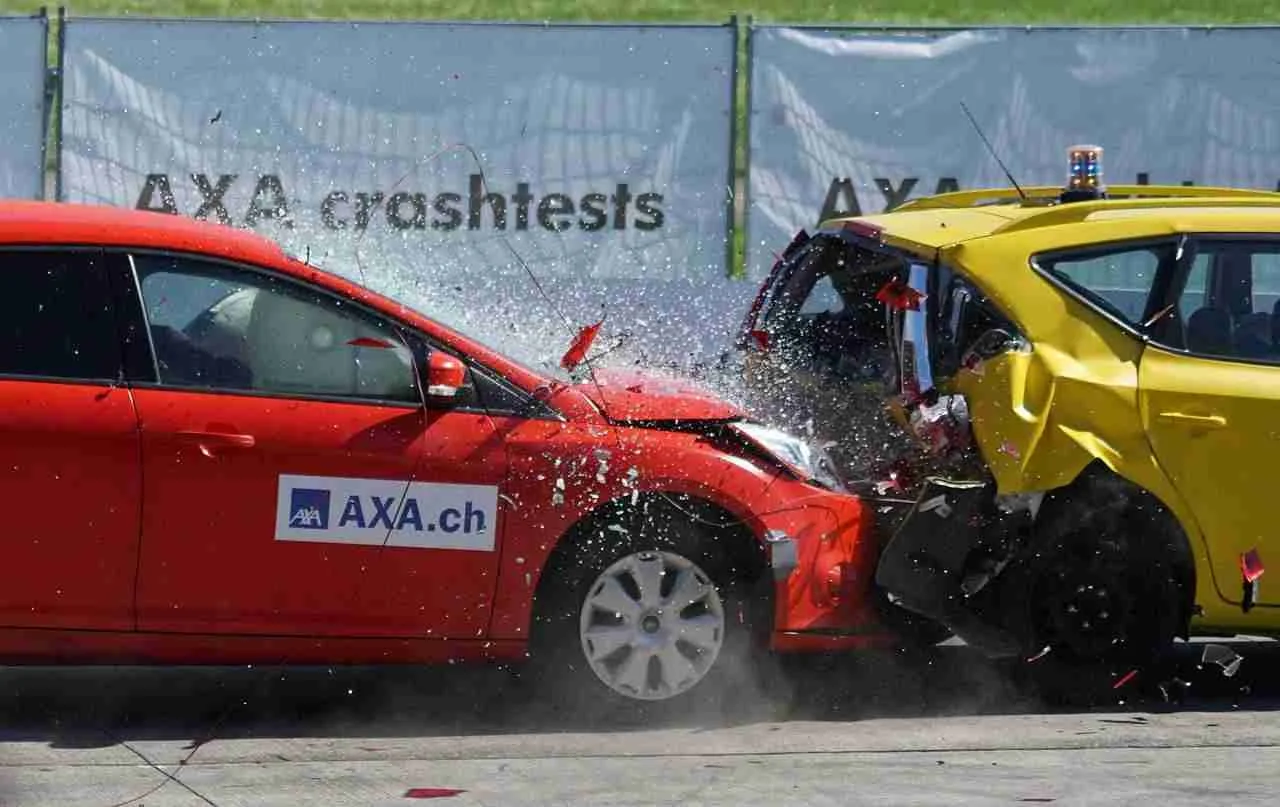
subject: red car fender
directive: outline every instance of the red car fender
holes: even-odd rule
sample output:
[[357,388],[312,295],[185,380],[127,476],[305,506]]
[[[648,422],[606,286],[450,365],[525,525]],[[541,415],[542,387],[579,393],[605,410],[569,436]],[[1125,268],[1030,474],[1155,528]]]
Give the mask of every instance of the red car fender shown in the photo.
[[533,614],[533,598],[551,552],[584,519],[608,506],[649,493],[688,494],[717,506],[745,525],[768,555],[775,549],[769,538],[787,535],[787,563],[794,554],[795,569],[775,581],[775,623],[778,629],[853,628],[866,621],[864,607],[870,598],[862,595],[871,578],[874,558],[867,555],[869,520],[860,501],[851,496],[824,491],[791,478],[768,463],[721,451],[693,433],[631,428],[614,428],[612,438],[602,440],[597,425],[539,421],[499,423],[506,434],[511,471],[503,499],[503,544],[490,635],[494,640],[526,638]]
[[821,493],[760,517],[771,535],[791,538],[794,555],[794,570],[776,580],[774,616],[776,632],[820,632],[838,634],[854,634],[878,629],[872,594],[877,556],[871,514],[862,502],[852,497]]

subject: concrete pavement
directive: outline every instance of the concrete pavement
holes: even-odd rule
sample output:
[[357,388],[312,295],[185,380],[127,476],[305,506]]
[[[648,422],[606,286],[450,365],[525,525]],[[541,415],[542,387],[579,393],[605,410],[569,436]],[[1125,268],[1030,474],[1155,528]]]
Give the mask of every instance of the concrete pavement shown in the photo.
[[[408,738],[217,739],[199,748],[184,767],[177,763],[192,752],[188,741],[139,741],[93,749],[60,748],[40,742],[6,743],[0,757],[0,804],[20,806],[117,804],[161,786],[134,804],[160,805],[382,805],[418,803],[405,794],[415,787],[465,791],[444,800],[453,805],[722,805],[832,804],[961,805],[1049,803],[1067,805],[1159,804],[1163,807],[1278,803],[1280,796],[1280,716],[1269,712],[1190,712],[1150,714],[1116,712],[1097,715],[1010,715],[869,720],[837,723],[786,722],[717,729]],[[189,791],[143,762],[139,753],[179,778]]]
[[1052,709],[1021,694],[966,648],[946,648],[922,667],[858,660],[801,673],[790,693],[769,693],[773,703],[762,710],[765,693],[739,693],[736,709],[695,711],[651,725],[551,715],[504,687],[504,673],[493,670],[332,670],[61,668],[0,670],[0,805],[7,807],[161,805],[409,805],[414,787],[451,805],[843,805],[1156,804],[1165,807],[1280,803],[1280,646],[1237,647],[1246,658],[1238,674],[1227,679],[1193,647],[1176,673],[1188,681],[1184,703],[1167,703],[1139,679],[1117,691],[1115,703],[1089,710]]

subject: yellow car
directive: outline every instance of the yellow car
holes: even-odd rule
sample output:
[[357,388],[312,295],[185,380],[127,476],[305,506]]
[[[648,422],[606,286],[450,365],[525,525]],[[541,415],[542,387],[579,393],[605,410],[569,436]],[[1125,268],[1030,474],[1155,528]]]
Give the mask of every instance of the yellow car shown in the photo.
[[1261,581],[1264,558],[1280,558],[1277,469],[1280,465],[1280,193],[1195,187],[1103,186],[1098,147],[1071,147],[1067,186],[955,192],[911,201],[885,214],[823,222],[814,233],[801,232],[779,259],[743,326],[741,339],[754,389],[828,441],[862,494],[880,503],[884,542],[876,580],[890,602],[999,656],[1014,656],[1117,677],[1160,658],[1178,636],[1280,632],[1280,583],[1270,588]]

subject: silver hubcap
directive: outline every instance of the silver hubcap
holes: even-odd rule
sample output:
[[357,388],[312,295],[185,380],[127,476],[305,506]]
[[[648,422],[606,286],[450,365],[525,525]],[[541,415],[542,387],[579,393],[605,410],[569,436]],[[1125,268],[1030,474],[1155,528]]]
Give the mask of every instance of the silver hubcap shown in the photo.
[[636,699],[659,700],[670,698],[687,691],[701,681],[715,663],[723,643],[725,622],[722,601],[712,581],[700,568],[682,556],[670,552],[646,551],[626,556],[605,570],[592,584],[583,605],[580,620],[580,638],[587,661],[599,679],[617,693]]

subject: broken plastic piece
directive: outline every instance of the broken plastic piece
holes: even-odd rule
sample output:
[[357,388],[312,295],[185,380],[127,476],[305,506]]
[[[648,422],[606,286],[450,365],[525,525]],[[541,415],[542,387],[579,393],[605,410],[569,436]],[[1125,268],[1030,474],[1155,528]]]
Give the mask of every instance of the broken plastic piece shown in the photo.
[[560,364],[563,369],[572,370],[581,364],[594,341],[603,322],[603,319],[591,325],[585,326],[580,330],[573,342],[562,358]]
[[918,512],[933,512],[939,517],[944,519],[948,518],[952,515],[953,511],[952,507],[948,504],[945,494],[941,494],[921,503],[918,507]]
[[1122,687],[1138,675],[1138,669],[1133,669],[1120,678],[1113,686],[1113,690],[1119,689]]
[[891,491],[903,492],[912,484],[914,480],[907,467],[906,463],[900,460],[894,463],[890,468],[887,475],[887,479],[875,483],[874,488],[878,495],[882,496]]
[[466,790],[446,788],[410,788],[405,792],[404,797],[407,798],[424,799],[453,797],[465,793]]
[[1258,551],[1255,547],[1242,555],[1240,560],[1242,573],[1246,582],[1255,582],[1266,571]]
[[1216,664],[1222,668],[1225,677],[1232,677],[1237,673],[1244,658],[1227,646],[1218,644],[1206,644],[1201,659],[1201,664]]
[[1253,608],[1257,600],[1259,588],[1258,580],[1253,582],[1243,582],[1241,608],[1243,612],[1247,613]]
[[1045,647],[1033,656],[1026,659],[1026,663],[1033,663],[1041,659],[1050,653],[1052,649],[1051,645],[1046,645]]
[[962,363],[963,369],[976,375],[981,376],[985,374],[982,357],[975,353],[969,353],[963,358]]
[[884,285],[876,294],[876,299],[883,303],[891,309],[901,311],[907,310],[920,311],[920,302],[925,296],[900,279],[895,278]]
[[970,426],[966,399],[959,395],[940,396],[934,404],[920,403],[912,414],[909,421],[912,431],[931,453],[940,454],[948,450],[958,450],[967,446]]
[[998,450],[1000,453],[1005,454],[1016,460],[1021,458],[1020,452],[1012,442],[1005,440],[1001,444]]
[[1240,564],[1242,576],[1242,595],[1241,608],[1244,613],[1250,611],[1257,601],[1260,586],[1259,579],[1265,571],[1264,566],[1257,549],[1253,548],[1240,556]]
[[391,342],[373,337],[358,337],[348,341],[348,346],[371,348],[390,349],[394,347]]
[[1170,703],[1181,703],[1183,698],[1190,687],[1190,683],[1178,678],[1173,678],[1172,680],[1161,682],[1157,687],[1164,701]]

